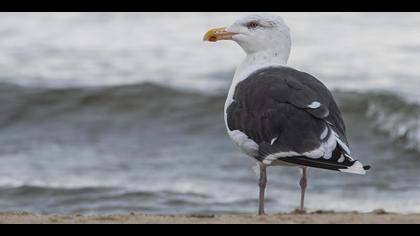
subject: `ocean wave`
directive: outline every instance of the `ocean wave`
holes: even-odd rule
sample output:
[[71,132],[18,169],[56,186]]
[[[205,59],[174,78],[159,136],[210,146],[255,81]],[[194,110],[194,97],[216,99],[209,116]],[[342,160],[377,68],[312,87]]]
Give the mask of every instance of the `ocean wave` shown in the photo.
[[396,143],[402,146],[407,150],[420,152],[420,104],[408,103],[401,98],[394,96],[381,95],[376,97],[376,99],[369,101],[366,114],[372,121],[376,130],[386,134]]
[[223,96],[208,94],[200,94],[195,92],[184,90],[180,90],[155,84],[146,83],[131,85],[107,87],[56,89],[22,87],[6,84],[0,84],[0,102],[2,105],[0,109],[0,127],[4,127],[10,125],[21,122],[39,122],[44,123],[52,120],[63,119],[67,117],[96,115],[101,117],[101,119],[108,119],[125,117],[129,123],[131,118],[137,122],[146,119],[160,118],[181,119],[191,116],[198,118],[204,118],[217,109],[221,108],[224,100]]
[[[77,120],[83,117],[92,122],[97,121],[120,122],[125,124],[154,122],[160,120],[177,124],[189,124],[190,129],[197,127],[211,129],[221,121],[224,101],[226,96],[224,92],[217,94],[204,94],[193,91],[176,89],[162,85],[149,83],[131,85],[106,87],[92,87],[61,89],[37,88],[21,87],[8,84],[0,84],[0,104],[1,102],[0,124],[3,128],[23,123],[33,125],[64,121],[71,125],[72,120]],[[353,92],[335,91],[334,93],[344,113],[351,114],[361,120],[369,122],[372,128],[386,135],[401,147],[407,150],[420,152],[420,105],[409,102],[395,94],[383,92]]]
[[[198,181],[182,180],[170,183],[162,182],[151,185],[146,184],[147,181],[140,184],[136,181],[122,180],[117,178],[113,181],[102,181],[94,178],[80,177],[71,177],[62,179],[54,178],[49,178],[34,180],[25,180],[7,177],[0,179],[0,191],[4,194],[8,193],[20,196],[24,196],[33,194],[37,195],[47,193],[56,195],[61,194],[105,194],[109,193],[113,196],[126,197],[132,197],[139,196],[146,197],[160,194],[167,196],[188,196],[203,199],[210,199],[216,196],[210,190],[215,188],[214,183]],[[122,186],[120,181],[126,182]]]
[[406,99],[398,95],[388,92],[366,92],[362,93],[358,92],[344,92],[336,91],[336,95],[344,113],[350,114],[357,117],[355,122],[368,122],[370,127],[378,134],[385,135],[397,146],[407,151],[411,151],[420,152],[420,104],[410,102]]

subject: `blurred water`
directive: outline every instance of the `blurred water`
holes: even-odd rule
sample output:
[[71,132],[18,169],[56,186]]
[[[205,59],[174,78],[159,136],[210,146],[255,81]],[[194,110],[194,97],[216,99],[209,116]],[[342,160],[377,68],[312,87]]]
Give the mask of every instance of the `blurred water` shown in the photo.
[[[153,213],[255,212],[257,194],[256,177],[251,168],[254,163],[237,151],[225,134],[222,110],[226,93],[236,65],[243,59],[244,53],[234,43],[206,44],[200,40],[208,28],[228,25],[246,13],[0,13],[0,211],[23,210],[36,212],[102,214],[138,211]],[[401,212],[420,212],[419,170],[420,116],[419,98],[420,58],[420,13],[277,13],[283,16],[292,29],[294,45],[290,65],[313,74],[334,90],[348,124],[349,136],[354,155],[375,168],[365,177],[342,175],[326,171],[312,170],[307,204],[310,209],[323,209],[368,211],[378,208]],[[271,168],[269,177],[268,206],[269,211],[289,211],[298,205],[298,171],[292,168]]]
[[[220,73],[232,71],[244,56],[238,46],[230,42],[224,42],[217,45],[205,44],[201,41],[203,33],[210,27],[228,25],[247,13],[1,13],[0,18],[0,69],[1,81],[30,85],[53,86],[57,87],[85,85],[108,85],[129,84],[149,81],[168,84],[185,88],[220,90],[224,91],[229,78],[220,78]],[[417,65],[420,49],[419,13],[277,13],[284,17],[292,30],[294,47],[290,65],[317,75],[331,87],[355,89],[387,89],[415,97],[420,70]]]

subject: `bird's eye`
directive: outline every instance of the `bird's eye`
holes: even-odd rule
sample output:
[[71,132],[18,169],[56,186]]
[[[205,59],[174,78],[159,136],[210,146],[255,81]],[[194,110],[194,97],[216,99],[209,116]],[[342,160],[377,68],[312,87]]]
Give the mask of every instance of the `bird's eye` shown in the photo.
[[260,26],[257,22],[251,22],[247,24],[247,27],[250,29],[254,29]]

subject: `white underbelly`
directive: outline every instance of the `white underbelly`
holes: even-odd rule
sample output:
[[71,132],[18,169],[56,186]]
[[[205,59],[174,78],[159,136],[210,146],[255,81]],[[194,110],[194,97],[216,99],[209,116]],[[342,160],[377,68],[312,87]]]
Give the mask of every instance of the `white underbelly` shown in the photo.
[[246,154],[254,158],[258,156],[259,147],[260,146],[256,143],[245,134],[242,132],[237,130],[231,131],[230,131],[228,127],[228,132],[229,136],[239,149]]
[[[240,150],[248,156],[252,158],[254,160],[262,163],[261,160],[258,160],[257,157],[259,153],[259,145],[256,143],[245,134],[242,132],[237,130],[235,131],[229,131],[228,127],[228,132],[229,136]],[[275,160],[269,163],[264,163],[265,165],[270,166],[290,166],[294,167],[298,166],[298,165],[286,162],[279,160]]]

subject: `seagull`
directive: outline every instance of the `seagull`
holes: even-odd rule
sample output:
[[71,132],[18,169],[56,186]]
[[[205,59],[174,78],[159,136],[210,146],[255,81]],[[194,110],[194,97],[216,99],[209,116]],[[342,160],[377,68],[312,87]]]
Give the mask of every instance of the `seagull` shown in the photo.
[[309,74],[293,68],[287,65],[291,50],[291,36],[289,28],[281,16],[265,13],[248,15],[238,20],[229,27],[211,29],[204,36],[204,41],[213,42],[224,40],[231,40],[237,43],[246,53],[246,58],[237,68],[226,101],[224,111],[224,117],[227,130],[229,136],[242,152],[256,161],[260,173],[259,186],[259,215],[265,215],[264,202],[267,179],[267,166],[293,166],[301,169],[301,176],[299,184],[301,189],[300,211],[304,212],[304,204],[307,185],[307,171],[308,167],[332,170],[347,173],[365,175],[370,166],[365,166],[351,156],[348,140],[346,136],[346,128],[339,108],[331,92],[320,80]]

